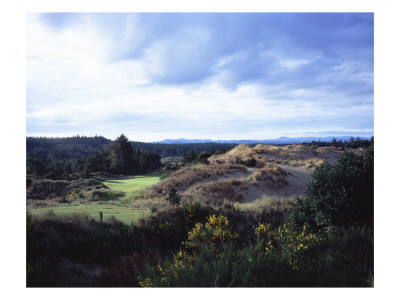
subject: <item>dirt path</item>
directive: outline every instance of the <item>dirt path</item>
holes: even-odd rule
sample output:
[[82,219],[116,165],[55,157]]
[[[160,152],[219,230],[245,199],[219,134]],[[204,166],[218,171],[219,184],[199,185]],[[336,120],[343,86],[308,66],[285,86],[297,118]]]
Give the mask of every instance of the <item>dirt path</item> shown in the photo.
[[288,173],[287,179],[289,183],[289,185],[281,191],[283,196],[295,195],[300,197],[304,196],[307,184],[312,180],[312,176],[313,171],[305,168],[288,165],[284,165],[278,164],[280,168]]

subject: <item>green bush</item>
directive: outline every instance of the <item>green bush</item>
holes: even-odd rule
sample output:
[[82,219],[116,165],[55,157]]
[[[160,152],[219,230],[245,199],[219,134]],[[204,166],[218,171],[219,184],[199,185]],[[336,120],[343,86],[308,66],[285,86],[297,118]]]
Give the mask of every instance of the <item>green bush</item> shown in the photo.
[[198,163],[204,164],[208,164],[208,158],[212,155],[211,153],[207,151],[202,151],[204,152],[199,153],[196,157],[195,161]]
[[169,192],[166,198],[166,201],[173,205],[179,205],[181,200],[181,196],[178,194],[176,189],[174,188],[172,188]]
[[248,167],[254,167],[258,164],[257,163],[256,159],[252,158],[251,158],[247,160],[242,161],[244,160],[239,161],[241,162],[240,163]]
[[335,165],[324,164],[316,168],[312,176],[313,178],[307,188],[304,199],[298,199],[294,204],[289,216],[288,221],[289,225],[298,227],[305,223],[307,223],[315,229],[322,228],[328,229],[332,227],[361,222],[372,222],[373,218],[374,176],[374,160],[373,147],[371,146],[365,150],[360,156],[351,151],[345,152]]
[[203,207],[195,202],[183,202],[182,206],[173,206],[166,209],[158,209],[157,211],[141,222],[141,230],[146,233],[146,237],[148,243],[151,243],[152,250],[156,250],[163,254],[169,254],[171,251],[179,249],[187,238],[188,233],[197,222],[204,222],[209,215],[216,212],[211,208]]

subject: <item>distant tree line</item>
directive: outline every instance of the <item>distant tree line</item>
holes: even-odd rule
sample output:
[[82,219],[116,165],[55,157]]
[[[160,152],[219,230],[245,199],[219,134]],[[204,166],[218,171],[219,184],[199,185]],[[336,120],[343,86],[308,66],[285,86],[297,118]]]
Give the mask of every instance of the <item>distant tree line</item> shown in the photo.
[[37,137],[26,137],[26,150],[27,156],[35,152],[40,152],[52,159],[61,160],[65,159],[67,160],[76,159],[86,155],[89,155],[97,151],[100,151],[104,149],[113,142],[112,141],[101,136],[88,137],[76,135],[78,136],[59,138]]
[[368,147],[373,146],[374,142],[374,138],[373,136],[369,139],[363,139],[359,137],[356,138],[352,137],[348,140],[346,141],[338,140],[334,137],[331,142],[317,141],[314,140],[310,142],[305,142],[301,144],[305,145],[310,146],[324,147],[331,146],[335,147],[339,147],[343,149],[351,149],[364,148]]
[[217,149],[213,151],[211,150],[209,151],[205,150],[207,151],[196,152],[191,150],[183,154],[183,160],[185,164],[200,163],[204,164],[208,164],[208,158],[213,155],[217,155],[225,153],[229,149]]
[[144,174],[157,169],[161,167],[161,158],[157,153],[133,148],[127,138],[122,134],[106,149],[92,153],[93,154],[83,156],[74,160],[60,159],[52,155],[46,155],[46,153],[36,150],[29,153],[27,159],[27,175],[30,180],[38,178],[59,179],[63,179],[72,180],[80,178],[88,178],[95,174],[116,174],[121,175]]
[[176,144],[170,144],[152,143],[132,142],[132,146],[137,149],[147,150],[148,151],[154,151],[162,157],[170,157],[174,156],[179,157],[183,157],[184,154],[190,151],[194,152],[198,154],[205,151],[212,153],[219,152],[225,152],[237,146],[237,144],[229,144],[206,142],[208,143],[198,143]]
[[[27,156],[35,152],[41,152],[48,157],[58,160],[70,160],[79,158],[90,155],[97,151],[108,150],[113,141],[101,136],[89,137],[76,135],[78,136],[62,138],[34,137],[26,137],[26,144]],[[154,152],[163,157],[181,157],[189,151],[200,153],[204,151],[214,152],[219,151],[227,151],[238,145],[236,144],[204,143],[172,144],[149,143],[130,141],[132,148],[138,150],[142,150],[148,152]]]

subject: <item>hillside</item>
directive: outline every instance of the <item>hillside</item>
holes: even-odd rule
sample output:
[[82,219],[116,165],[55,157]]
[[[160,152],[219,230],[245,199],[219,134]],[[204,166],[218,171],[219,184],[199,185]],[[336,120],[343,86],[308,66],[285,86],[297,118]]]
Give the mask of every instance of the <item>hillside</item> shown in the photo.
[[224,201],[243,202],[252,202],[265,196],[292,197],[303,196],[307,185],[311,180],[311,175],[315,167],[325,163],[334,164],[343,152],[340,148],[330,147],[309,147],[302,145],[293,145],[279,146],[258,144],[254,148],[244,143],[223,154],[211,156],[208,160],[208,164],[186,167],[172,173],[155,185],[147,189],[146,194],[147,198],[156,198],[165,197],[172,188],[176,188],[183,197],[182,199],[204,201],[208,204],[221,205]]

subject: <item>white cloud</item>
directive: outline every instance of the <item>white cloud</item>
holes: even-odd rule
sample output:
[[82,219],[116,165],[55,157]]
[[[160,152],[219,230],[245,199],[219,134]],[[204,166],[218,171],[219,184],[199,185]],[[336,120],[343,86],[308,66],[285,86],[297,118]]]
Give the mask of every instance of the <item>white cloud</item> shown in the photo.
[[[287,88],[284,81],[271,83],[263,78],[251,81],[240,78],[235,88],[226,89],[226,81],[235,80],[233,72],[241,71],[241,64],[252,63],[248,72],[260,67],[248,49],[222,55],[207,62],[207,48],[211,33],[203,28],[181,29],[179,37],[173,35],[150,41],[140,54],[129,58],[129,52],[136,51],[145,38],[145,34],[140,31],[138,18],[134,16],[127,17],[122,28],[116,36],[102,31],[106,25],[91,16],[83,16],[80,21],[60,28],[52,28],[36,15],[31,13],[28,17],[27,46],[27,133],[44,135],[48,132],[54,133],[97,134],[114,138],[122,132],[126,133],[131,139],[148,141],[173,137],[230,139],[249,138],[271,138],[286,134],[294,136],[317,127],[326,130],[357,128],[352,124],[346,127],[344,117],[367,116],[373,128],[373,103],[366,101],[355,102],[346,92],[340,91],[333,92],[329,87],[319,86]],[[260,50],[261,61],[272,67],[271,60],[291,71],[307,65],[314,61],[308,58],[292,58],[267,50]],[[164,77],[174,71],[180,79],[209,70],[211,75],[203,80],[181,86],[176,84],[162,85],[154,82],[154,76]],[[349,75],[358,66],[343,64],[333,71]],[[196,65],[203,60],[193,63],[190,55],[195,52],[204,59],[205,66]],[[360,80],[370,80],[368,72],[360,73]],[[114,59],[123,55],[128,55],[126,59]],[[337,121],[338,115],[343,121]]]
[[289,69],[295,69],[301,67],[301,66],[309,64],[312,61],[300,59],[285,59],[287,60],[283,60],[279,61],[280,64],[285,67]]

